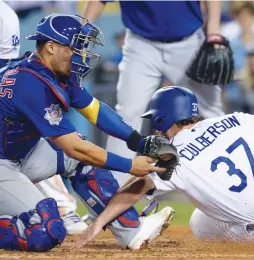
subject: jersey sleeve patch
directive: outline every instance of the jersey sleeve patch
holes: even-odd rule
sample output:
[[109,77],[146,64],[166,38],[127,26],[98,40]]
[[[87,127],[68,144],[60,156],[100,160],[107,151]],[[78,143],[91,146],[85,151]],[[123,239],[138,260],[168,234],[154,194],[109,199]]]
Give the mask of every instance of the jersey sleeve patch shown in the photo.
[[46,113],[44,117],[45,119],[49,121],[50,125],[59,125],[59,124],[63,118],[63,112],[59,105],[60,104],[51,104],[49,108],[45,108]]

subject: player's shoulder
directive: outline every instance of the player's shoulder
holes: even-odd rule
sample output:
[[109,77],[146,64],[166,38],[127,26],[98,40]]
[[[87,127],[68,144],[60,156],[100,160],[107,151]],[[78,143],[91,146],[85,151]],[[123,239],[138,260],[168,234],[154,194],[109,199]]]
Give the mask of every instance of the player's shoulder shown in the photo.
[[203,129],[205,129],[211,126],[219,127],[220,125],[224,125],[225,127],[230,128],[234,126],[242,126],[249,123],[250,122],[254,122],[254,116],[247,113],[239,112],[233,112],[235,113],[227,114],[223,115],[223,116],[211,118],[206,119],[200,122],[200,127]]
[[[40,98],[44,98],[42,97],[47,93],[51,94],[51,92],[47,91],[48,87],[46,81],[41,78],[40,78],[33,73],[29,73],[25,71],[19,70],[16,76],[14,87],[17,94],[21,94],[23,96],[27,95],[30,96],[40,96]],[[9,79],[13,78],[11,74],[8,78]]]
[[[46,81],[42,78],[44,77],[36,74],[38,73],[35,73],[31,72],[31,73],[26,71],[19,68],[16,69],[18,70],[17,77],[17,81],[16,81],[19,85],[24,86],[29,89],[34,89],[38,87],[39,88],[43,88],[47,86]],[[36,86],[34,85],[35,83],[36,85]]]
[[235,118],[240,122],[244,124],[245,123],[254,123],[254,115],[248,113],[240,112],[235,112],[232,114],[227,115]]

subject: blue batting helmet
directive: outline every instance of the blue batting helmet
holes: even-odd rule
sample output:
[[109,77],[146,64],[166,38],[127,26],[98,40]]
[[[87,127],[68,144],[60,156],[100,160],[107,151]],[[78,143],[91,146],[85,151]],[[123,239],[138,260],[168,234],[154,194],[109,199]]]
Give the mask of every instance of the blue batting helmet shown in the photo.
[[[45,17],[41,20],[37,26],[36,32],[26,37],[26,39],[31,40],[40,40],[44,41],[51,40],[63,45],[69,46],[73,51],[71,62],[71,72],[75,73],[82,77],[86,76],[94,67],[99,59],[99,55],[89,50],[96,45],[103,45],[103,34],[101,30],[96,26],[87,20],[77,15],[69,15],[55,13]],[[82,26],[82,18],[85,22]]]
[[182,120],[187,119],[193,116],[198,116],[197,98],[196,98],[195,94],[186,88],[174,86],[170,87],[164,87],[156,91],[153,95],[150,104],[150,110],[141,116],[144,118],[152,118],[152,127],[157,130],[165,132],[175,124],[175,122]]

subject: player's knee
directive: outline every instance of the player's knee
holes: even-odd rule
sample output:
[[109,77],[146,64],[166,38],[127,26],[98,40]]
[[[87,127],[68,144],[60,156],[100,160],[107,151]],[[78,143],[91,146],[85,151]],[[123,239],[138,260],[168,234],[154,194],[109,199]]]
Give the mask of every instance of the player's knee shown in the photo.
[[199,209],[195,209],[192,214],[190,220],[190,227],[194,236],[197,238],[201,238],[200,231],[199,233],[200,225],[200,211]]
[[[0,248],[10,250],[20,250],[38,252],[43,252],[48,251],[57,246],[61,244],[65,238],[66,234],[66,230],[63,224],[63,222],[60,218],[56,203],[54,199],[45,199],[37,203],[36,210],[22,213],[19,217],[6,217],[4,216],[0,217]],[[36,222],[36,224],[31,223],[32,218],[35,218],[32,222]]]

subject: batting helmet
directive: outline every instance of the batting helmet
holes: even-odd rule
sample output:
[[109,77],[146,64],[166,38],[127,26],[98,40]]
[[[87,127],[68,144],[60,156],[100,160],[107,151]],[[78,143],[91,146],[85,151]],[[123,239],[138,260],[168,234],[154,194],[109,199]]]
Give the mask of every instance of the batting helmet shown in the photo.
[[196,98],[195,94],[186,88],[182,87],[173,86],[171,87],[164,87],[156,91],[153,95],[150,104],[150,110],[141,116],[144,118],[152,118],[152,127],[157,130],[165,132],[166,131],[173,126],[175,122],[182,120],[187,119],[193,116],[198,116],[197,98]]
[[[82,77],[86,76],[94,67],[99,59],[99,55],[87,49],[96,45],[103,45],[103,34],[101,30],[96,26],[87,20],[81,17],[77,15],[68,15],[55,13],[45,17],[41,20],[37,26],[37,31],[25,38],[29,40],[54,41],[62,45],[68,46],[73,49],[73,53],[71,61],[71,72],[79,75]],[[84,25],[81,24],[82,19],[86,20],[85,21]]]

